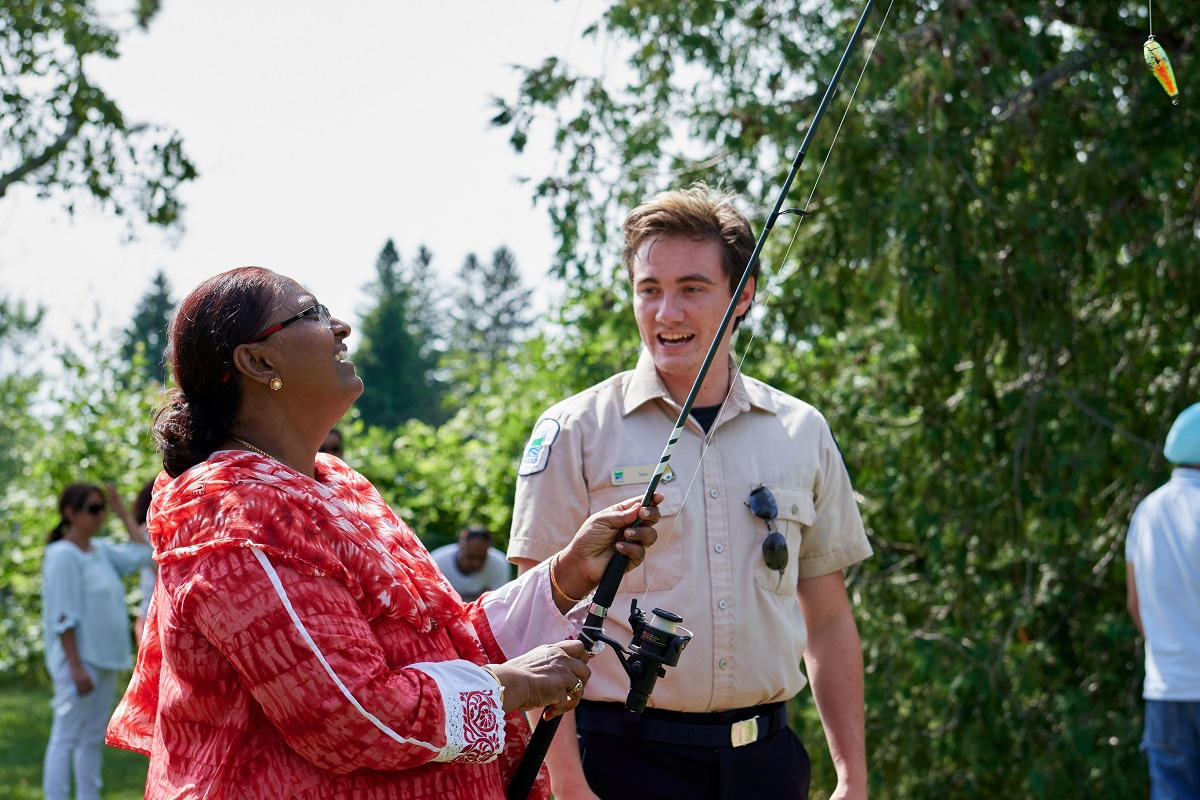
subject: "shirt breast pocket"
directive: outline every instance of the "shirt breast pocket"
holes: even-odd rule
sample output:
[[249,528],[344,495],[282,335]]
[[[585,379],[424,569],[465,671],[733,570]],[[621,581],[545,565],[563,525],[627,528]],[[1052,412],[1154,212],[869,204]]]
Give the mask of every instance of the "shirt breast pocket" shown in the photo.
[[759,545],[754,552],[754,575],[756,584],[763,589],[779,595],[795,595],[798,578],[798,565],[803,537],[803,528],[815,521],[815,509],[812,494],[790,487],[766,484],[776,501],[777,515],[771,525],[784,537],[787,548],[787,563],[782,573],[767,566],[761,547],[768,535],[767,523],[753,515],[747,506],[745,513],[754,526]]
[[[683,492],[678,486],[660,484],[656,490],[664,495],[664,502],[658,506],[661,516],[659,522],[654,526],[658,534],[657,542],[648,550],[643,564],[628,572],[622,581],[620,590],[624,592],[640,592],[671,589],[682,579],[683,553],[683,531],[673,530],[683,502]],[[647,484],[604,486],[589,492],[589,514],[593,514],[607,507],[635,497],[644,496]]]

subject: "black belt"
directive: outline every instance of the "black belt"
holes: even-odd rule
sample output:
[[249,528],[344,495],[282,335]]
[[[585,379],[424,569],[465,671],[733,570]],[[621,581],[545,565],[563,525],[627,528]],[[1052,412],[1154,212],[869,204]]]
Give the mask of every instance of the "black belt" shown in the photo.
[[711,721],[713,717],[724,716],[742,717],[743,713],[715,714],[668,712],[670,719],[654,717],[654,708],[640,714],[627,711],[620,703],[600,703],[585,701],[576,708],[576,723],[580,730],[623,737],[628,742],[635,743],[639,740],[707,748],[739,747],[757,742],[787,727],[787,705],[781,702],[742,709],[745,718],[731,721]]

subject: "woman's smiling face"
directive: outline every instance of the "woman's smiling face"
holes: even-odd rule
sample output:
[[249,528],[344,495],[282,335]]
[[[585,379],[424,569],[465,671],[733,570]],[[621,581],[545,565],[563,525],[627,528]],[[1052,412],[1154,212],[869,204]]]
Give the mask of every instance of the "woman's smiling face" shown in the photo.
[[345,340],[352,332],[349,324],[333,316],[326,318],[313,295],[297,283],[285,278],[281,285],[276,317],[281,321],[286,321],[307,310],[305,315],[266,337],[258,345],[268,349],[283,385],[282,389],[316,406],[335,405],[341,408],[334,418],[340,417],[362,393],[363,385],[349,356]]

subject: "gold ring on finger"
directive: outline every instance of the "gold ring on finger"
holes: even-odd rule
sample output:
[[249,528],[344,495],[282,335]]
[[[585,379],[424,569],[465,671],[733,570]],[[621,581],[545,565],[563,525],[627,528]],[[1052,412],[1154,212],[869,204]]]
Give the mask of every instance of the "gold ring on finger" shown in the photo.
[[583,685],[582,680],[578,680],[574,686],[568,693],[570,695],[578,695],[582,693],[583,689]]

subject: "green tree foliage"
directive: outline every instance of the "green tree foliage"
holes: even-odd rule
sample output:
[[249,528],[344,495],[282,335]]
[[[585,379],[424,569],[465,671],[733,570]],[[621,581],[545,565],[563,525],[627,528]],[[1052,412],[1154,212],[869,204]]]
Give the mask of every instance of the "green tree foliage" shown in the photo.
[[357,407],[365,423],[372,426],[395,427],[410,419],[436,425],[446,418],[441,406],[444,388],[436,372],[440,340],[435,329],[438,305],[429,252],[423,248],[408,266],[403,265],[393,242],[389,238],[376,261],[376,281],[366,290],[377,298],[375,306],[365,314],[359,327],[362,335],[353,359],[366,387]]
[[[5,421],[20,419],[19,440],[6,465],[0,490],[0,519],[4,520],[0,553],[0,674],[19,675],[38,669],[42,648],[40,620],[40,567],[47,534],[57,521],[56,498],[68,482],[114,483],[127,501],[161,468],[150,436],[150,423],[157,398],[151,389],[131,389],[144,383],[132,378],[146,366],[140,356],[131,365],[112,346],[80,327],[77,340],[86,343],[82,351],[59,349],[55,380],[45,382],[39,409],[21,408],[20,418],[10,418],[6,405]],[[112,514],[106,526],[120,538],[126,536]]]
[[[827,412],[850,467],[877,555],[850,577],[868,661],[868,733],[873,785],[889,797],[1127,797],[1145,793],[1145,767],[1139,755],[1141,655],[1125,614],[1121,547],[1134,505],[1167,475],[1158,449],[1173,416],[1200,395],[1200,250],[1194,105],[1172,106],[1140,59],[1147,28],[1144,3],[1026,0],[1000,8],[963,0],[895,4],[819,184],[816,179],[866,52],[862,47],[797,182],[792,203],[814,212],[783,261],[792,223],[782,222],[764,254],[765,318],[740,335],[752,371]],[[576,284],[576,299],[614,298],[613,313],[627,315],[627,302],[613,281],[614,227],[631,205],[656,190],[704,180],[743,192],[750,217],[761,225],[862,6],[835,0],[809,5],[775,2],[681,4],[628,0],[613,3],[590,32],[629,52],[628,72],[609,78],[575,74],[554,58],[526,68],[518,96],[499,101],[495,124],[506,126],[517,150],[541,133],[536,122],[550,114],[563,168],[535,184],[560,236],[560,270]],[[1192,2],[1158,10],[1155,33],[1178,66],[1195,61],[1200,6]],[[864,38],[877,36],[886,4],[879,4]],[[818,785],[832,786],[827,761],[817,757]]]
[[[0,493],[20,479],[24,465],[24,455],[37,439],[38,424],[33,413],[33,405],[41,380],[40,374],[26,366],[31,352],[30,344],[41,323],[42,310],[30,311],[22,302],[12,302],[0,296],[0,406],[3,410],[3,422],[0,426]],[[0,583],[0,605],[8,601],[6,582]]]
[[22,506],[15,497],[23,483],[30,456],[41,440],[42,428],[34,413],[34,402],[42,379],[39,373],[26,367],[29,341],[40,326],[41,310],[32,313],[22,304],[0,298],[0,406],[3,410],[0,431],[0,536],[4,543],[0,546],[0,675],[18,664],[25,665],[30,659],[39,633],[29,627],[35,621],[38,606],[29,603],[37,597],[29,595],[28,571],[23,567],[27,553],[18,510]]
[[[16,184],[34,185],[44,197],[60,192],[68,209],[73,210],[77,194],[87,192],[99,205],[120,216],[139,216],[156,225],[175,225],[182,207],[177,193],[181,184],[196,177],[196,170],[185,153],[178,135],[153,124],[129,122],[115,103],[88,78],[87,63],[97,58],[116,59],[121,30],[112,23],[121,16],[100,9],[95,2],[46,3],[41,0],[17,0],[0,4],[0,199]],[[144,29],[158,9],[158,0],[138,0],[129,11],[129,20]]]
[[160,385],[166,383],[166,364],[164,356],[167,343],[167,330],[175,303],[171,298],[171,288],[164,272],[160,269],[152,280],[152,286],[139,302],[130,328],[125,330],[125,341],[121,351],[124,357],[131,362],[136,353],[142,353],[145,379],[157,381]]

